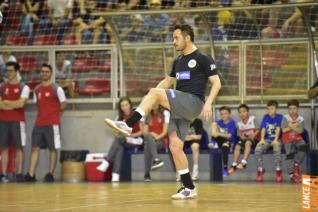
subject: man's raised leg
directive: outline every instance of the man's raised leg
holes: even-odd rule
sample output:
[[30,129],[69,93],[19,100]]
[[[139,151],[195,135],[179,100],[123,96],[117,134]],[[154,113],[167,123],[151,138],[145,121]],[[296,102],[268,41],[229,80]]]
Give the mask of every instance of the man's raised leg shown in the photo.
[[133,125],[138,122],[141,118],[149,113],[154,107],[154,106],[159,104],[167,109],[170,109],[170,106],[168,98],[166,94],[166,90],[165,89],[157,88],[151,88],[147,95],[144,97],[140,104],[130,117],[128,119],[126,122],[122,121],[114,121],[110,119],[107,118],[104,120],[107,125],[115,130],[124,136],[129,136],[131,133]]

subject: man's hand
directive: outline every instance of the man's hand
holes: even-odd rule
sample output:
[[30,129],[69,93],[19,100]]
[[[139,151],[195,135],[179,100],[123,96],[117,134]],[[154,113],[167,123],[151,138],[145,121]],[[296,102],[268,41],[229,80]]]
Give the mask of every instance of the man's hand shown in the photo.
[[264,141],[263,139],[259,141],[260,144],[265,145],[265,139]]
[[208,121],[210,117],[212,114],[212,108],[211,103],[207,102],[204,104],[204,106],[202,110],[202,114],[205,120]]

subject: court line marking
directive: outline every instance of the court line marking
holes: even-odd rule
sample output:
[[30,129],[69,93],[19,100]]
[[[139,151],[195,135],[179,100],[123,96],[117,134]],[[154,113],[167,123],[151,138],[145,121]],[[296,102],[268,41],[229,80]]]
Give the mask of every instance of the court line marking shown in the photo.
[[[80,206],[72,207],[63,208],[49,209],[39,211],[39,212],[54,211],[73,210],[72,209],[86,208],[96,206],[102,206],[109,205],[109,203],[96,203],[98,204],[93,204]],[[162,200],[164,199],[150,198],[148,199],[132,200],[128,201],[124,201],[116,202],[119,204],[119,203],[122,204],[129,203],[140,202],[152,200]],[[115,204],[117,203],[115,202],[111,203],[113,204]]]

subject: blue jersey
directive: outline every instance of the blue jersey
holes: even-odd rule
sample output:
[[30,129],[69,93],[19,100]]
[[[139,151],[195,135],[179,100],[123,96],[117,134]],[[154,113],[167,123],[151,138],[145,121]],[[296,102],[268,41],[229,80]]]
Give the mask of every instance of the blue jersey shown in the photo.
[[274,118],[270,117],[267,113],[263,118],[261,124],[261,128],[263,129],[264,127],[265,131],[265,141],[273,141],[275,138],[275,130],[277,127],[281,128],[281,125],[283,117],[281,114],[276,114]]
[[235,143],[237,139],[237,130],[235,122],[233,119],[230,119],[229,122],[225,123],[223,123],[225,122],[221,119],[217,121],[217,125],[221,133],[230,133],[232,135],[230,139],[228,140],[231,141],[233,143]]

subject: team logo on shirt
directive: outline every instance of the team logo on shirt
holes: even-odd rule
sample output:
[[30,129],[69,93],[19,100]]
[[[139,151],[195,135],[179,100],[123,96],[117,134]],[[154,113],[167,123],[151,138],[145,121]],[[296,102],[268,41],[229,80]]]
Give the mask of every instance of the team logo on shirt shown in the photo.
[[190,71],[185,71],[181,72],[177,72],[176,75],[176,79],[179,80],[189,80],[190,78]]
[[49,97],[50,95],[49,91],[48,93],[47,91],[45,94],[45,97]]
[[216,65],[215,64],[211,64],[210,67],[211,72],[212,71],[216,69]]
[[6,95],[10,94],[9,93],[9,89],[7,87],[4,93]]
[[14,93],[18,93],[20,91],[17,87],[15,90],[14,88]]
[[195,67],[197,63],[196,60],[192,59],[188,62],[189,69],[190,68],[194,68]]

